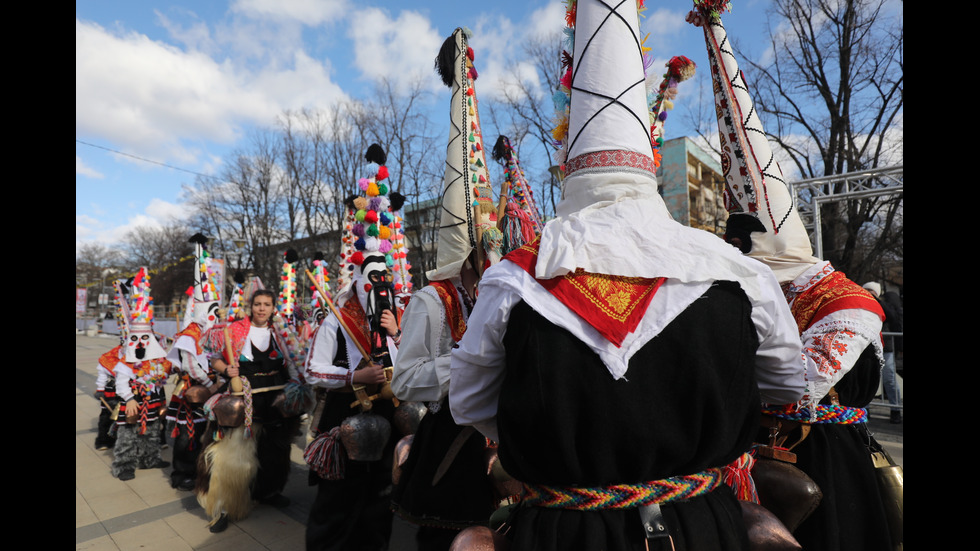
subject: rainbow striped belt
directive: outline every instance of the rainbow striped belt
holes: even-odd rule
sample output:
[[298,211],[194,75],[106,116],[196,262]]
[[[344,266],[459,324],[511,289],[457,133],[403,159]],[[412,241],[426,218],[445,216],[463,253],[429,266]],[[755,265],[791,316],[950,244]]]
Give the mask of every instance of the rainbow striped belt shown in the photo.
[[863,408],[857,408],[838,405],[817,405],[815,419],[811,420],[808,408],[793,412],[789,412],[781,408],[763,408],[762,413],[776,417],[795,421],[805,424],[858,424],[867,422],[867,410]]
[[711,492],[722,483],[722,470],[714,468],[692,475],[680,476],[640,483],[590,487],[558,487],[524,483],[525,492],[523,502],[533,506],[588,511],[604,509],[623,509],[652,504],[659,504],[696,497]]

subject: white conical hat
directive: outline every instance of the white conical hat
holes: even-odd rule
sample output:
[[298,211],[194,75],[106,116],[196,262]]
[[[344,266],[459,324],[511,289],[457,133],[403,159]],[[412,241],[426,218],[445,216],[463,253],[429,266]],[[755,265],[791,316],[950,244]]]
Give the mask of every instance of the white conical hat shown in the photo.
[[150,276],[147,267],[141,267],[134,278],[131,290],[129,305],[128,335],[125,350],[125,361],[131,363],[153,360],[166,357],[166,353],[157,340],[153,330],[153,301],[150,289]]
[[781,282],[789,281],[818,260],[813,255],[809,238],[796,209],[792,195],[775,158],[739,67],[729,43],[727,34],[719,15],[728,8],[728,1],[695,1],[695,6],[702,19],[698,22],[704,31],[714,88],[720,140],[723,175],[725,181],[724,200],[732,224],[732,216],[747,215],[756,218],[765,230],[751,233],[752,246],[747,255],[768,264]]
[[211,256],[206,248],[207,239],[202,233],[197,233],[188,240],[194,244],[195,250],[194,271],[192,297],[192,320],[200,325],[205,331],[214,325],[218,320],[218,289],[216,274],[211,265]]
[[445,84],[451,88],[451,105],[450,109],[451,129],[447,148],[436,268],[426,273],[428,280],[449,279],[458,275],[464,263],[473,251],[477,251],[479,265],[473,267],[482,274],[483,254],[480,244],[483,230],[495,227],[496,213],[484,150],[484,142],[480,123],[475,84],[477,73],[473,64],[474,53],[467,43],[468,30],[457,28],[444,43],[436,60],[436,66]]
[[[542,233],[534,276],[544,280],[581,269],[591,273],[630,277],[668,277],[684,282],[735,280],[742,282],[750,297],[759,296],[755,272],[734,249],[712,234],[681,225],[672,219],[658,190],[651,141],[651,116],[646,83],[643,42],[639,28],[638,7],[634,1],[611,5],[599,0],[578,0],[565,18],[575,30],[566,34],[572,41],[573,55],[562,54],[571,63],[562,83],[570,95],[565,102],[556,94],[559,126],[554,135],[567,152],[562,198],[556,208],[556,217],[547,224]],[[567,136],[561,117],[567,111]]]

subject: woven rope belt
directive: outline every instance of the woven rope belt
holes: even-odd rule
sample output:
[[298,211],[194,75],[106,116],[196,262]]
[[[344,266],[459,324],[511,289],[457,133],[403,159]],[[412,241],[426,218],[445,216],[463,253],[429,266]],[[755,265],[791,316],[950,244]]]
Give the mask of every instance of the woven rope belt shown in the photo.
[[815,419],[811,420],[809,410],[805,409],[794,412],[788,412],[781,408],[766,408],[762,409],[763,414],[807,424],[855,424],[867,422],[867,410],[863,408],[858,408],[835,405],[817,405],[815,410],[816,414]]
[[660,504],[699,496],[712,491],[722,483],[722,469],[709,469],[693,475],[681,476],[641,483],[591,487],[560,487],[530,484],[525,483],[524,503],[534,506],[588,511],[604,509],[623,509],[652,504]]

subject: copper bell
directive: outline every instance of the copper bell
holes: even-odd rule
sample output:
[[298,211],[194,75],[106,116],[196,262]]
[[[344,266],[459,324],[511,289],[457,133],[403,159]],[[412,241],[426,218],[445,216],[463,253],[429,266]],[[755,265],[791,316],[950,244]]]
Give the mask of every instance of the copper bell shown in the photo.
[[822,493],[818,485],[800,469],[791,464],[780,461],[759,458],[752,469],[752,476],[755,482],[760,504],[777,516],[791,533],[805,520],[809,517],[819,504],[822,498]]
[[449,551],[507,551],[510,547],[510,542],[502,535],[484,526],[473,526],[463,530],[454,538]]
[[395,447],[394,454],[394,460],[392,466],[392,483],[395,485],[399,484],[403,464],[407,461],[410,451],[414,436],[410,434],[405,436],[399,440]]
[[225,427],[238,427],[244,425],[245,413],[245,408],[244,399],[239,396],[228,395],[221,398],[217,401],[212,410],[219,425]]
[[184,392],[184,399],[190,406],[199,406],[205,403],[211,395],[210,391],[204,385],[192,385]]
[[747,529],[751,551],[789,551],[802,549],[802,547],[782,522],[771,512],[763,506],[748,501],[738,501],[741,506],[743,521]]

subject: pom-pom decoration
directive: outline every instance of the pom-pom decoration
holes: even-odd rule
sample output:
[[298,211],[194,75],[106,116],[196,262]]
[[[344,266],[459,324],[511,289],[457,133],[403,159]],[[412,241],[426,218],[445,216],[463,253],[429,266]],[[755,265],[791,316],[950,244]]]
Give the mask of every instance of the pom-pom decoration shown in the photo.
[[693,61],[683,56],[675,56],[664,65],[667,69],[659,86],[657,93],[653,98],[649,106],[651,126],[650,130],[651,142],[654,153],[654,164],[659,168],[661,156],[659,150],[664,141],[664,124],[667,119],[667,111],[673,108],[673,104],[671,100],[677,96],[677,83],[690,79],[695,73],[696,67]]
[[296,272],[295,263],[298,258],[298,254],[292,249],[288,249],[284,255],[284,262],[282,268],[280,290],[278,304],[278,311],[284,317],[288,319],[292,318],[296,304]]

